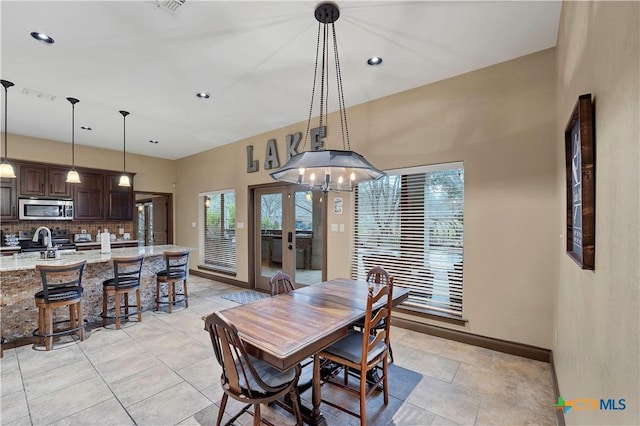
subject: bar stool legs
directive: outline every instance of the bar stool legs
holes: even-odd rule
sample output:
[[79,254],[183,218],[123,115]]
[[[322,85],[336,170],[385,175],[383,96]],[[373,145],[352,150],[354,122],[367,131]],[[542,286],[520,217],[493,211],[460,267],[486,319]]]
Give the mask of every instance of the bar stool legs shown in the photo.
[[[188,263],[189,251],[181,251],[179,252],[164,252],[163,257],[165,261],[166,269],[162,271],[158,272],[156,280],[156,310],[159,310],[161,304],[167,304],[167,313],[172,313],[173,304],[184,302],[186,308],[188,308],[188,286],[187,282],[188,274]],[[164,297],[162,291],[163,284],[166,284],[167,290],[167,301],[162,300]],[[176,282],[182,282],[182,293],[176,291]],[[177,296],[183,296],[180,298]]]
[[[129,293],[135,290],[136,298],[136,311],[138,323],[142,321],[142,311],[140,289],[139,290],[141,272],[144,255],[130,258],[112,257],[114,268],[114,278],[107,279],[103,283],[103,301],[102,326],[106,328],[107,322],[107,318],[114,318],[117,331],[121,328],[122,317],[128,319],[130,315],[129,307],[132,307],[129,300]],[[111,294],[114,298],[114,316],[108,316],[108,299]],[[124,297],[123,304],[121,304],[120,297]],[[124,308],[124,316],[122,313],[122,308]]]

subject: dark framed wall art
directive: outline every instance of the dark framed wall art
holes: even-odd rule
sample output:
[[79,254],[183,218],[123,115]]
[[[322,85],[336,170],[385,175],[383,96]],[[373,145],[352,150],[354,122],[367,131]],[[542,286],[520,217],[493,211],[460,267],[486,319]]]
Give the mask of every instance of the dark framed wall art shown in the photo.
[[584,94],[579,97],[565,130],[566,178],[566,212],[567,216],[566,245],[567,254],[584,269],[593,270],[595,266],[595,194],[594,111],[591,94]]

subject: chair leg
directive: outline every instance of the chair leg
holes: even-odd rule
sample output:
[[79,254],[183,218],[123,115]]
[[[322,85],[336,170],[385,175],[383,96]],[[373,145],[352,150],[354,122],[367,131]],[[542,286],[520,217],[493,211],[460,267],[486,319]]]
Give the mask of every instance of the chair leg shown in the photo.
[[129,307],[129,297],[128,292],[124,292],[123,296],[123,300],[125,313],[125,317],[128,321]]
[[302,416],[301,412],[300,405],[301,404],[299,394],[296,387],[295,386],[291,389],[290,394],[292,406],[296,420],[296,426],[302,426]]
[[156,309],[154,310],[158,311],[159,309],[159,303],[161,295],[161,285],[159,280],[157,280],[156,283]]
[[258,403],[257,403],[253,405],[255,406],[254,407],[253,426],[260,426],[261,420],[260,408],[260,404]]
[[108,293],[105,288],[105,290],[103,290],[103,298],[102,317],[102,327],[106,327],[107,314],[108,308],[107,310],[108,302],[107,304],[108,298]]
[[188,308],[188,293],[187,282],[186,278],[183,282],[183,289],[185,304],[185,308]]
[[84,323],[83,319],[81,301],[79,301],[76,306],[77,310],[78,332],[78,334],[81,342],[84,340]]
[[52,337],[53,329],[53,323],[52,312],[51,308],[47,307],[45,309],[45,350],[48,351],[51,349],[52,345],[53,335]]
[[138,287],[136,290],[136,298],[137,312],[137,316],[138,322],[141,322],[142,321],[141,310],[141,299],[140,290]]
[[69,310],[69,320],[70,328],[73,329],[77,327],[77,322],[75,312],[75,308],[74,304],[72,304],[68,306]]
[[40,344],[41,345],[45,345],[45,338],[42,336],[46,333],[45,328],[45,310],[43,307],[39,307],[38,320],[38,334],[40,335],[38,339]]
[[220,426],[221,424],[224,413],[226,406],[228,395],[225,393],[223,393],[221,401],[218,415],[217,419],[216,426]]
[[169,282],[167,283],[168,291],[168,313],[172,313],[172,310],[173,304],[175,300],[175,282]]
[[359,393],[360,400],[360,422],[361,426],[366,426],[366,400],[367,394],[366,389],[367,385],[366,376],[366,371],[360,370],[360,395]]
[[389,355],[391,363],[395,362],[394,361],[392,348],[390,343],[389,345]]
[[120,298],[120,294],[116,289],[115,294],[115,298],[114,302],[115,306],[115,320],[116,328],[118,331],[121,327],[121,311]]

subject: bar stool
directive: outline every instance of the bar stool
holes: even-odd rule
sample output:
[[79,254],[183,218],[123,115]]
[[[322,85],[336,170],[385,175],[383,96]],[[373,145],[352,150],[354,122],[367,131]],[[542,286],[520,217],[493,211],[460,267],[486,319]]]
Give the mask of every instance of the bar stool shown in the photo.
[[[103,297],[102,326],[106,328],[107,318],[115,318],[116,329],[121,329],[121,319],[124,318],[128,320],[130,315],[137,315],[138,322],[142,321],[142,312],[140,291],[139,286],[144,255],[128,258],[118,257],[113,257],[114,277],[103,281]],[[129,304],[129,292],[135,291],[136,297],[136,303],[137,311],[129,313],[129,308],[134,306]],[[108,316],[107,302],[110,295],[114,295],[114,316]],[[124,296],[123,305],[125,313],[121,315],[120,295]]]
[[[38,318],[38,328],[34,330],[33,335],[40,338],[39,342],[45,346],[45,350],[49,351],[52,346],[54,336],[76,333],[82,342],[84,335],[84,324],[81,305],[83,290],[81,282],[86,260],[79,262],[60,266],[36,264],[36,273],[41,275],[43,290],[35,294],[35,301],[39,311]],[[53,321],[53,308],[69,306],[69,320]],[[54,324],[69,322],[69,329],[54,330]]]
[[[187,286],[188,268],[188,263],[189,251],[180,251],[178,252],[164,252],[163,255],[166,269],[157,273],[156,288],[156,311],[161,304],[168,306],[168,313],[171,313],[174,304],[184,302],[187,309],[188,307],[188,290]],[[176,282],[182,282],[182,292],[177,294],[176,290]],[[167,295],[163,296],[162,289],[163,284],[167,284]],[[179,300],[176,296],[182,296]],[[164,298],[168,299],[166,301],[162,300]]]

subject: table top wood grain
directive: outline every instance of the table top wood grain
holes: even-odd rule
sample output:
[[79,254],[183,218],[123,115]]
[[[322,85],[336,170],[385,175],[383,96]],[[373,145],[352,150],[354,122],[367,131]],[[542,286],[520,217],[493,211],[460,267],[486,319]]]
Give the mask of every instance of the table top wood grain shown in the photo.
[[[343,279],[335,279],[298,289],[292,292],[223,310],[219,312],[235,325],[241,337],[253,355],[281,370],[285,370],[333,343],[347,334],[349,324],[364,316],[369,283],[361,280]],[[394,286],[393,296],[394,306],[407,299],[409,290]]]

